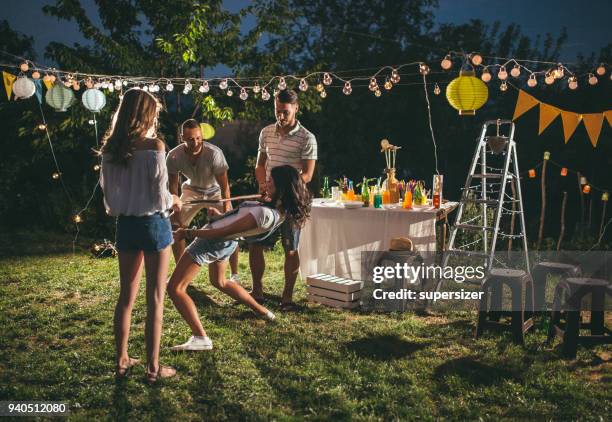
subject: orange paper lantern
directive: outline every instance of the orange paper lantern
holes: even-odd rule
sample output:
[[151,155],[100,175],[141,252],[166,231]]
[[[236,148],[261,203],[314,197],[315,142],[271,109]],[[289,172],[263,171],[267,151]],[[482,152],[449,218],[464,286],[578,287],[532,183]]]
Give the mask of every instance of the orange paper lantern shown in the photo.
[[536,173],[535,169],[530,169],[528,173],[529,177],[530,178],[534,178],[536,177]]
[[567,168],[563,167],[561,170],[560,174],[562,175],[560,176],[567,176],[568,170]]
[[583,193],[588,194],[590,193],[591,189],[590,185],[587,184],[583,186]]

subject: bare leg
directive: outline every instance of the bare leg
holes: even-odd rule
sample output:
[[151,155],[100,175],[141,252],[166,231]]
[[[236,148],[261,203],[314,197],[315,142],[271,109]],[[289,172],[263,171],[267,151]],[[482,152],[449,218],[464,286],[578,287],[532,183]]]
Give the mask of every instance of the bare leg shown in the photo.
[[293,251],[285,250],[284,272],[285,274],[285,283],[282,296],[281,303],[288,303],[292,302],[293,291],[299,269],[300,263],[298,251],[296,250]]
[[117,356],[117,367],[127,367],[130,363],[130,359],[128,353],[128,341],[130,330],[132,309],[138,292],[140,280],[142,275],[143,261],[143,252],[119,252],[120,290],[120,294],[116,306],[114,316],[114,328]]
[[179,260],[175,269],[170,279],[168,286],[168,293],[178,311],[190,327],[194,336],[207,336],[200,321],[196,306],[191,297],[187,294],[186,289],[200,270],[200,266],[193,261],[192,257],[188,254],[184,254]]
[[186,243],[184,239],[180,239],[182,240],[176,241],[174,242],[172,246],[172,250],[174,258],[176,263],[178,263],[185,250],[186,246]]
[[150,372],[157,372],[159,368],[159,352],[162,330],[164,300],[169,263],[171,252],[171,248],[167,247],[159,252],[149,252],[145,253],[146,287],[147,311],[145,329],[145,333],[147,353],[147,367]]
[[231,275],[238,274],[238,270],[239,252],[239,247],[237,247],[235,251],[230,257],[229,259],[231,271]]
[[227,282],[225,278],[225,270],[227,265],[225,261],[217,261],[209,264],[209,274],[211,283],[221,291],[236,300],[250,307],[252,310],[261,315],[267,315],[268,309],[259,304],[239,283]]
[[251,244],[249,247],[249,263],[253,281],[252,292],[253,297],[263,297],[263,289],[262,280],[265,268],[264,250],[263,246]]

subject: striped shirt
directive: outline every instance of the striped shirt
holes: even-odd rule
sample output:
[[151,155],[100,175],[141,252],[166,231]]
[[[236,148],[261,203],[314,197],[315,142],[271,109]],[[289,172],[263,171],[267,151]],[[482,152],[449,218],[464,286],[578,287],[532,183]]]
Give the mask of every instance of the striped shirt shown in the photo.
[[270,179],[270,173],[272,168],[284,165],[290,165],[302,172],[303,166],[302,160],[317,160],[317,145],[315,136],[298,122],[295,127],[287,135],[281,135],[278,131],[277,124],[272,124],[265,127],[260,131],[258,154],[265,153],[267,158],[266,163],[266,177]]

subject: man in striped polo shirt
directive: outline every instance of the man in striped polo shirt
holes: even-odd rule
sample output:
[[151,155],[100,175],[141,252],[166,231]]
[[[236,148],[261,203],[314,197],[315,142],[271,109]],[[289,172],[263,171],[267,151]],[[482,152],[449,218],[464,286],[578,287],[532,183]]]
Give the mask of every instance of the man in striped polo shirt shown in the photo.
[[[314,172],[317,155],[317,145],[315,136],[300,124],[296,117],[299,108],[298,97],[294,90],[281,90],[275,98],[275,114],[277,122],[263,128],[260,134],[257,162],[255,172],[260,192],[265,193],[265,187],[272,168],[283,165],[290,165],[299,170],[304,183],[310,182]],[[249,244],[249,260],[253,281],[252,296],[257,300],[263,300],[263,291],[262,280],[265,267],[264,248],[274,246],[277,239],[281,236],[285,257],[284,267],[285,277],[285,284],[282,296],[281,310],[290,310],[296,307],[292,299],[294,286],[299,269],[300,262],[298,252],[300,229],[292,227],[291,222],[285,221],[277,232],[260,243]]]

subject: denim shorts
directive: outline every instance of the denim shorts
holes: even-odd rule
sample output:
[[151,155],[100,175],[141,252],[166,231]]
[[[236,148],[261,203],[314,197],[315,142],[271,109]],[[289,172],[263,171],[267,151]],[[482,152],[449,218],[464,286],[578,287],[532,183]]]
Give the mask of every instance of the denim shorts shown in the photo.
[[207,264],[218,261],[225,261],[232,255],[238,246],[238,242],[234,240],[222,240],[214,239],[196,238],[186,249],[186,251],[192,258],[195,263],[201,266]]
[[291,220],[287,218],[283,223],[279,226],[266,238],[260,241],[250,241],[247,239],[247,244],[253,244],[273,248],[279,238],[282,240],[282,244],[285,251],[294,251],[298,250],[301,231],[299,227],[297,228],[292,225]]
[[171,225],[169,218],[165,218],[159,214],[155,214],[150,216],[118,216],[116,226],[116,248],[119,252],[138,251],[152,252],[162,250],[173,243],[173,239]]

